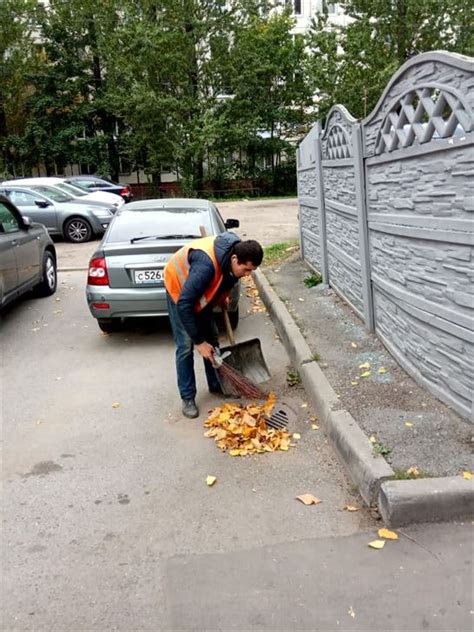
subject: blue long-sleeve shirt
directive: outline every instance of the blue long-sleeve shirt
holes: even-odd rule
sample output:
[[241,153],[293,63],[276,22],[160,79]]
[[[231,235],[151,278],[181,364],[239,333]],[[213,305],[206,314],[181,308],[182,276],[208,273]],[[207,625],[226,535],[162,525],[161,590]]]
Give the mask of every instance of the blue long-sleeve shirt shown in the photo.
[[205,341],[201,324],[216,305],[223,294],[228,293],[238,280],[232,273],[230,263],[230,257],[233,246],[241,240],[238,236],[230,232],[226,232],[216,237],[214,244],[214,251],[224,277],[212,302],[197,314],[194,308],[213,280],[215,273],[214,265],[211,259],[204,251],[191,249],[188,256],[190,267],[189,273],[181,291],[177,304],[178,314],[186,331],[195,345],[200,344]]

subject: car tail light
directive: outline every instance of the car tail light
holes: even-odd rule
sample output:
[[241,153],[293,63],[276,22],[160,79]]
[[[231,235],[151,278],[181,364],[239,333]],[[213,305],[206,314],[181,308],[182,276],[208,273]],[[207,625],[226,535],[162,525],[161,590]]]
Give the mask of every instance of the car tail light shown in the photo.
[[88,276],[87,283],[90,285],[109,285],[109,281],[107,268],[105,258],[103,257],[97,257],[99,258],[94,258],[90,261],[89,266]]
[[128,187],[126,187],[121,190],[120,195],[129,195],[130,191]]

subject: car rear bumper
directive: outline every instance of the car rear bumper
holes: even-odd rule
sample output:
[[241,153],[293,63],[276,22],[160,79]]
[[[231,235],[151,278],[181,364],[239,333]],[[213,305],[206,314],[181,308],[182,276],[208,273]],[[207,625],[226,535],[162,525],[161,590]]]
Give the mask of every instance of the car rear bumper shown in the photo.
[[86,296],[89,309],[93,317],[98,318],[116,318],[139,317],[167,316],[168,312],[166,298],[166,292],[164,288],[140,288],[139,296],[137,296],[137,288],[132,288],[126,289],[122,288],[118,289],[107,287],[86,285]]

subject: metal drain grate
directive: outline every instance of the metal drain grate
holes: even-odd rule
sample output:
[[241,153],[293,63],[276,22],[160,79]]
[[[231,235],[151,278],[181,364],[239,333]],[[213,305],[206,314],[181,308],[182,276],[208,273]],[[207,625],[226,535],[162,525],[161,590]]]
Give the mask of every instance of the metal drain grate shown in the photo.
[[294,411],[286,404],[277,402],[270,417],[265,420],[268,426],[277,430],[282,430],[287,428],[290,423],[296,420],[296,415]]

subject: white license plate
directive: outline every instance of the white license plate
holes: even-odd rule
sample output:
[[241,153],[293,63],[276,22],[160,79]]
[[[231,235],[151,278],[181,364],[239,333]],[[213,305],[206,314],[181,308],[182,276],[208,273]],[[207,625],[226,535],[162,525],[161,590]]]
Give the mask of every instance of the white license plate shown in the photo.
[[152,269],[148,270],[134,270],[134,280],[135,284],[154,284],[158,282],[162,281],[162,270],[155,270]]

